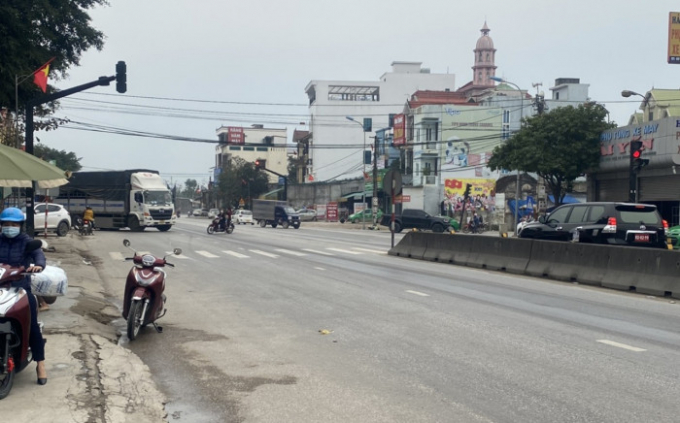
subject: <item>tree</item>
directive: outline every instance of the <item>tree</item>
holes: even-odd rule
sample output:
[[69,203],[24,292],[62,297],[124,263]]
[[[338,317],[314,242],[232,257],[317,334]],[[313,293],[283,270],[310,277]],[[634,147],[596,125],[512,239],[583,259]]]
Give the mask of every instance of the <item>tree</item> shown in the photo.
[[223,170],[218,179],[217,189],[219,198],[225,206],[236,207],[241,199],[249,203],[252,198],[256,198],[265,193],[269,190],[268,178],[265,172],[255,169],[254,164],[240,160],[229,160]]
[[571,106],[556,108],[547,113],[527,118],[523,127],[505,143],[495,148],[487,166],[493,170],[506,169],[536,173],[545,180],[549,190],[554,197],[556,205],[561,205],[565,195],[572,189],[574,180],[585,172],[598,169],[600,157],[600,134],[605,130],[616,127],[616,123],[606,123],[607,111],[601,104],[588,103],[577,107]]
[[62,150],[61,151],[47,147],[41,144],[36,144],[34,148],[34,155],[39,158],[48,162],[55,161],[57,167],[63,170],[74,172],[79,171],[82,167],[79,162],[80,158],[76,157],[75,153]]
[[194,179],[187,179],[184,184],[184,188],[181,192],[181,196],[184,197],[192,199],[195,198],[196,194],[196,190],[198,185],[197,181]]
[[[104,34],[91,26],[91,20],[88,11],[98,5],[108,5],[107,0],[13,0],[0,2],[0,27],[2,31],[0,38],[0,56],[2,60],[0,67],[0,106],[14,109],[15,99],[15,75],[24,76],[29,75],[50,59],[56,58],[50,65],[50,78],[66,77],[68,68],[79,65],[81,54],[93,47],[100,51],[104,44]],[[28,78],[25,82],[19,85],[19,105],[21,110],[27,101],[41,94],[40,90],[33,82],[32,78]],[[55,90],[48,85],[48,92]]]

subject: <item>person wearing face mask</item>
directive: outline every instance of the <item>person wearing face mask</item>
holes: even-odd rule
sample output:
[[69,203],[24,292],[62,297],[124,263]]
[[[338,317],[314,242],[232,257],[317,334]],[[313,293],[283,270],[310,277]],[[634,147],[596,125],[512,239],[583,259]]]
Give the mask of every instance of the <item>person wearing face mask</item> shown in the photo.
[[[25,219],[22,211],[18,208],[10,207],[3,210],[0,214],[0,224],[2,231],[0,238],[0,262],[14,266],[24,266],[27,272],[39,272],[43,270],[46,264],[46,260],[43,251],[39,248],[26,254],[26,244],[33,240],[26,233],[22,233],[22,227]],[[47,382],[47,376],[45,366],[44,340],[41,333],[37,318],[38,307],[36,298],[31,292],[31,284],[30,277],[26,276],[20,281],[12,282],[12,286],[23,288],[28,294],[31,317],[31,323],[29,343],[32,353],[33,359],[37,364],[37,383],[44,386]]]

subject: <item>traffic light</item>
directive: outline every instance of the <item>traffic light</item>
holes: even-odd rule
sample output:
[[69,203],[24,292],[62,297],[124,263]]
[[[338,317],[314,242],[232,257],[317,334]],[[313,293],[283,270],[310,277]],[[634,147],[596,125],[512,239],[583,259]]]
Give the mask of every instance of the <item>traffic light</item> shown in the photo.
[[464,194],[464,198],[468,198],[470,196],[472,185],[468,183],[467,185],[466,183],[466,188]]
[[255,162],[255,168],[258,169],[265,169],[266,167],[266,160],[262,159],[257,159]]
[[642,141],[631,141],[630,146],[630,167],[631,171],[636,172],[640,171],[641,168],[649,164],[649,159],[642,159],[642,152],[644,149]]
[[116,65],[116,91],[120,93],[125,93],[127,88],[126,83],[126,63],[123,61],[119,61]]
[[364,132],[371,132],[372,130],[372,118],[364,118],[363,121],[363,128]]

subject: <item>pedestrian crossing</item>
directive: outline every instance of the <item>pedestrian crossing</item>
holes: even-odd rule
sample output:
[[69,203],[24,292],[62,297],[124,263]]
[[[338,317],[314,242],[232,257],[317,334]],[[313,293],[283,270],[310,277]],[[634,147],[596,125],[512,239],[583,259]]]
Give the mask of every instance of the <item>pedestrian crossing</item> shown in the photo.
[[[386,255],[388,251],[355,247],[345,248],[328,247],[320,249],[315,249],[305,248],[298,250],[291,249],[275,248],[269,251],[258,249],[243,249],[238,251],[230,250],[211,251],[203,250],[186,251],[179,255],[174,255],[171,251],[165,252],[168,256],[168,262],[175,259],[186,260],[201,258],[216,259],[222,257],[226,257],[238,259],[260,258],[265,257],[272,259],[311,256],[350,256],[371,254],[380,255]],[[111,259],[118,261],[123,261],[126,256],[120,252],[109,252]],[[147,252],[138,252],[138,255],[151,254]]]

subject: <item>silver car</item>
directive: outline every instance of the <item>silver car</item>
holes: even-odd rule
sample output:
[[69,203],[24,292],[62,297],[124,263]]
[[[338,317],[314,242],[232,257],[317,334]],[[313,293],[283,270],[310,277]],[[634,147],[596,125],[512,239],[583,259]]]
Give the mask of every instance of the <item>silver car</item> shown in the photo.
[[301,221],[316,221],[317,219],[317,215],[316,210],[310,209],[301,209],[295,212],[299,215]]

